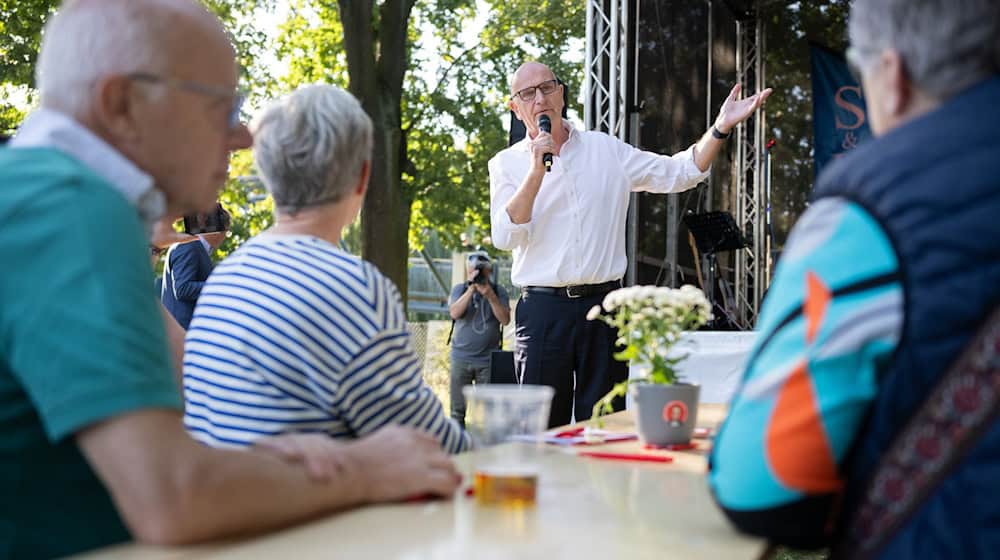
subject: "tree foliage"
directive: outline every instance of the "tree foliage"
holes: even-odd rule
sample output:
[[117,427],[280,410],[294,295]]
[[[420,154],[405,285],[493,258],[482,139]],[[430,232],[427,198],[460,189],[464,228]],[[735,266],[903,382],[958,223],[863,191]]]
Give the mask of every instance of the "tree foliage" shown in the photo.
[[[412,66],[421,67],[436,59],[441,63],[433,84],[424,83],[415,75],[404,113],[410,117],[404,123],[412,144],[412,175],[403,176],[415,200],[410,233],[411,245],[420,247],[428,229],[436,229],[447,246],[458,247],[460,232],[489,233],[489,193],[487,161],[507,145],[506,102],[509,97],[509,77],[521,62],[536,59],[547,64],[567,83],[571,93],[579,91],[582,78],[584,4],[571,0],[555,0],[544,2],[521,0],[490,0],[485,2],[486,14],[477,13],[473,2],[453,1],[428,4],[418,11],[417,21],[434,30],[437,48],[422,43]],[[461,32],[478,17],[485,20],[482,30],[471,44],[467,44]],[[574,96],[572,109],[582,112]]]
[[[459,248],[459,233],[469,232],[476,243],[488,233],[489,215],[488,159],[506,146],[508,78],[521,62],[534,58],[550,65],[571,90],[572,110],[581,111],[576,98],[582,78],[584,4],[576,0],[325,0],[293,0],[287,7],[274,0],[203,0],[224,22],[236,43],[251,107],[260,108],[266,101],[307,83],[324,82],[352,89],[376,122],[381,148],[376,151],[376,164],[386,176],[376,177],[366,205],[374,210],[365,215],[372,228],[351,226],[344,243],[358,247],[404,290],[407,252],[421,247],[432,234],[447,247]],[[4,84],[31,85],[42,25],[59,3],[55,0],[0,0],[0,65]],[[233,238],[222,248],[223,252],[271,224],[270,203],[244,181],[230,179],[220,198],[234,216]],[[24,114],[6,104],[0,108],[0,131],[16,126]],[[253,175],[250,153],[234,155],[232,177]],[[279,13],[286,14],[274,34],[263,26]],[[385,271],[387,257],[394,262]]]
[[34,68],[40,44],[41,30],[49,14],[53,12],[58,4],[55,0],[0,0],[0,73],[4,83],[33,86],[34,82]]
[[0,96],[0,134],[11,135],[26,115],[24,109],[16,105],[10,97],[15,90],[22,87],[32,88],[34,84],[34,70],[40,43],[41,32],[43,25],[58,3],[54,0],[0,0]]
[[[399,159],[387,165],[399,171],[400,181],[391,185],[404,208],[395,208],[396,214],[369,216],[379,231],[364,240],[366,257],[389,253],[401,260],[400,252],[392,250],[386,228],[402,228],[408,250],[421,248],[432,230],[449,246],[458,248],[460,232],[471,231],[480,237],[488,231],[489,191],[487,161],[507,144],[506,120],[509,76],[523,60],[537,59],[550,65],[573,91],[578,91],[582,76],[583,5],[571,0],[562,0],[540,3],[523,0],[476,2],[472,0],[439,0],[418,3],[407,15],[406,40],[411,48],[392,53],[407,60],[400,93],[398,119],[381,107],[374,115],[370,103],[366,107],[384,134],[399,135],[399,144],[392,147]],[[344,3],[298,0],[281,29],[276,50],[290,69],[279,85],[284,90],[317,80],[350,87],[364,101],[367,94],[354,74],[371,71],[377,75],[385,56],[351,70],[341,14]],[[349,29],[365,28],[366,40],[387,41],[384,17],[386,10],[406,8],[402,4],[387,2],[362,14],[371,27],[353,21]],[[481,33],[471,34],[466,31],[477,23],[483,24]],[[393,92],[394,86],[383,82],[381,96]],[[353,3],[354,11],[363,11],[365,3]],[[402,287],[404,280],[389,274]],[[379,204],[370,196],[367,205]]]

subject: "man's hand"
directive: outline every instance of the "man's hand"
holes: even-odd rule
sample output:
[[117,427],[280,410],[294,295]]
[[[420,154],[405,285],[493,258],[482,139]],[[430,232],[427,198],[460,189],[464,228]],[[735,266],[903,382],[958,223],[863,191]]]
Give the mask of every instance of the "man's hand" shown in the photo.
[[492,287],[489,282],[482,284],[474,284],[475,288],[479,293],[482,296],[487,299],[491,299],[494,294]]
[[737,125],[745,120],[762,105],[772,92],[772,88],[768,88],[744,99],[737,99],[742,87],[738,83],[733,88],[723,104],[715,123],[716,128],[723,134],[727,134]]
[[342,460],[344,443],[322,434],[285,434],[279,436],[267,437],[254,441],[254,448],[277,456],[288,462],[302,464],[311,479],[318,482],[324,482],[344,473],[345,466]]
[[532,172],[544,172],[545,170],[543,159],[545,153],[556,154],[555,142],[550,133],[540,131],[535,138],[529,140],[529,146],[532,156]]
[[477,269],[473,269],[471,270],[470,270],[467,276],[467,281],[473,285],[474,285],[474,281],[478,274],[479,274],[479,270]]
[[255,443],[256,448],[273,453],[287,461],[302,463],[311,477],[321,482],[337,476],[354,476],[364,488],[364,502],[396,501],[421,495],[451,496],[461,482],[461,478],[450,459],[441,449],[438,441],[428,434],[407,427],[391,425],[361,439],[345,442],[314,434],[294,434],[262,439]]

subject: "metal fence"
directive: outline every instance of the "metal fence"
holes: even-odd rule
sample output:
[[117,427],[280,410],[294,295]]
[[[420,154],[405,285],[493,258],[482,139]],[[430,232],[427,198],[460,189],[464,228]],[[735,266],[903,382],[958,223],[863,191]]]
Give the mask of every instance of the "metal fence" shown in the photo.
[[[447,343],[448,334],[451,328],[451,321],[447,320],[408,322],[412,342],[423,367],[423,377],[426,382],[441,401],[446,411],[449,411],[450,355],[450,348]],[[507,350],[513,350],[514,340],[514,326],[513,316],[516,311],[516,303],[512,302],[512,319],[510,324],[503,329],[503,348]]]
[[[440,258],[430,259],[434,267],[447,285],[448,292],[442,289],[427,261],[421,257],[409,258],[407,303],[409,312],[447,318],[448,297],[452,286],[452,260]],[[514,288],[510,278],[511,270],[511,261],[507,259],[495,259],[494,264],[494,280],[506,289],[512,300],[516,299],[519,294]]]
[[411,322],[408,325],[411,333],[412,342],[423,366],[423,377],[425,381],[439,398],[448,412],[450,404],[449,391],[450,367],[449,348],[446,343],[449,330],[451,325],[450,321],[437,321]]

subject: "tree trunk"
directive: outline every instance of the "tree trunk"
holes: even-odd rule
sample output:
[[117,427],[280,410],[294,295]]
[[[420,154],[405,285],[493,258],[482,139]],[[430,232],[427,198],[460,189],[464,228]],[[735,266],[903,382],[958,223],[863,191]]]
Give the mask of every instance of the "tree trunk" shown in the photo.
[[396,284],[405,306],[407,300],[408,236],[412,199],[403,187],[401,171],[406,160],[406,148],[401,127],[401,104],[404,76],[408,63],[407,39],[408,21],[415,0],[384,0],[379,11],[379,25],[374,25],[374,0],[338,0],[350,81],[349,89],[359,100],[374,122],[373,168],[367,196],[361,213],[362,257],[376,265],[382,273]]
[[[375,125],[375,137],[372,174],[367,195],[361,214],[362,257],[376,265],[382,273],[392,280],[400,292],[404,305],[406,304],[408,284],[408,233],[412,202],[404,193],[401,176],[401,132],[398,122],[399,106],[398,101],[378,112],[384,121],[396,121],[395,127],[386,122]],[[394,106],[396,110],[396,120],[389,116]],[[392,99],[383,99],[383,103],[392,104]]]

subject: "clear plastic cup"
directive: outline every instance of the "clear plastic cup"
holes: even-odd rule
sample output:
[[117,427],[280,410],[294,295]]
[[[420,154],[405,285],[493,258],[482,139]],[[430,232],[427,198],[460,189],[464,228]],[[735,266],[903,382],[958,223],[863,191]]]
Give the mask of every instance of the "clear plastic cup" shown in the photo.
[[483,385],[463,387],[466,404],[466,427],[472,438],[477,451],[473,465],[473,478],[476,498],[479,504],[519,507],[535,505],[538,480],[538,469],[535,461],[541,441],[540,434],[546,429],[554,390],[549,386],[529,385]]

